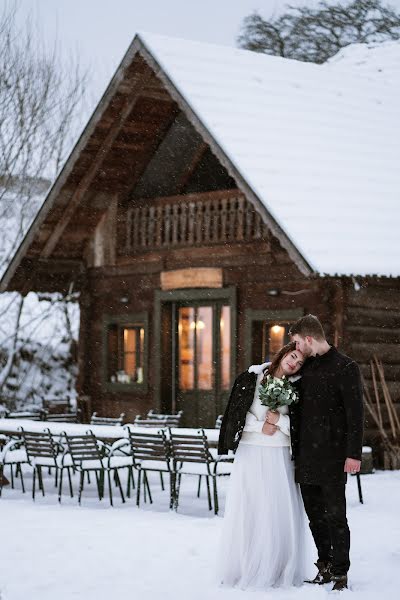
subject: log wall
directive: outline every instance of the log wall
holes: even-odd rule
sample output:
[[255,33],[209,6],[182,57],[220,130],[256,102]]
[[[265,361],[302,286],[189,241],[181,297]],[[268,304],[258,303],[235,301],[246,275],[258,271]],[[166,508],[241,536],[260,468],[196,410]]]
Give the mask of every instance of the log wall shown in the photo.
[[[348,278],[343,279],[343,286],[345,290],[343,349],[359,363],[365,382],[373,396],[373,391],[370,366],[370,360],[374,354],[383,362],[386,380],[392,397],[396,404],[397,410],[400,416],[400,279],[370,277],[362,279],[358,278],[357,282]],[[367,414],[366,421],[365,441],[374,445],[376,441],[376,432],[374,424]],[[383,408],[384,423],[388,425],[387,411]]]
[[[164,216],[169,231],[175,231],[173,242],[165,245],[147,234],[132,237],[132,231],[135,206],[120,209],[118,216],[116,259],[114,264],[94,266],[88,269],[84,296],[85,304],[82,314],[81,333],[86,338],[81,340],[81,348],[86,348],[80,355],[80,392],[92,397],[92,408],[100,414],[116,415],[124,411],[129,420],[155,407],[153,377],[155,365],[155,349],[153,313],[155,291],[161,288],[160,277],[162,272],[185,268],[208,267],[222,269],[223,288],[235,287],[237,300],[237,359],[234,376],[247,367],[245,316],[247,310],[278,310],[297,309],[318,314],[324,322],[329,332],[334,330],[329,304],[333,291],[320,285],[320,281],[303,275],[254,210],[236,190],[230,191],[198,194],[198,205],[203,221],[199,239],[189,244],[188,237],[181,235],[183,229],[188,233],[187,221],[182,227],[182,211],[176,211],[176,230],[170,212]],[[102,370],[103,320],[105,315],[120,316],[144,312],[149,315],[149,384],[146,394],[133,394],[129,391],[110,392],[105,389]],[[101,253],[101,248],[88,246],[88,264],[95,265],[95,261],[90,259],[90,252]],[[161,206],[175,206],[177,198],[156,201]],[[152,217],[151,205],[141,212],[140,218]],[[186,200],[182,205],[189,206],[197,200],[192,193]],[[270,289],[278,289],[279,296],[268,295]],[[232,212],[231,206],[234,202],[237,210]],[[141,230],[147,225],[142,223]]]
[[[190,244],[187,237],[181,235],[182,231],[190,231],[180,209],[163,214],[174,243],[164,244],[147,234],[132,239],[134,211],[139,209],[140,204],[119,210],[116,249],[112,262],[88,269],[84,291],[81,329],[79,390],[92,398],[92,408],[100,414],[117,415],[124,411],[129,420],[156,407],[154,391],[155,347],[153,314],[155,291],[161,288],[160,277],[162,272],[185,268],[208,267],[222,269],[223,288],[234,287],[237,295],[237,358],[234,376],[246,368],[248,359],[245,319],[247,311],[282,311],[293,309],[318,315],[324,326],[328,340],[359,363],[367,385],[371,385],[369,361],[374,353],[383,361],[389,388],[400,410],[400,281],[393,279],[359,278],[357,283],[349,277],[335,278],[307,277],[302,274],[284,249],[264,224],[260,225],[245,200],[241,201],[241,216],[236,221],[232,231],[226,229],[226,217],[224,197],[237,198],[237,190],[198,195],[199,204],[202,208],[203,222],[201,243]],[[126,391],[112,392],[105,390],[103,379],[103,321],[105,314],[119,316],[147,312],[149,319],[149,384],[145,394]],[[367,418],[366,427],[366,443],[374,443],[375,428]],[[176,198],[160,200],[162,206],[177,206]],[[150,204],[140,214],[140,219],[153,214]],[[186,207],[197,200],[192,193],[186,203]],[[210,208],[214,194],[218,209]],[[246,229],[245,223],[253,223],[258,227]],[[278,296],[269,295],[270,290],[278,290]],[[236,237],[234,227],[244,234]],[[88,264],[97,264],[89,258]],[[231,231],[225,240],[226,231]]]

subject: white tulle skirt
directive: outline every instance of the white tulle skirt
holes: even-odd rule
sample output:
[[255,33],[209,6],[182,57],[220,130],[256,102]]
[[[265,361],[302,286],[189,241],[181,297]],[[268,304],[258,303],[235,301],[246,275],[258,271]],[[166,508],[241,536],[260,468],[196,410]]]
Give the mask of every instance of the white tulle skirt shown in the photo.
[[266,589],[270,587],[285,587],[302,584],[309,570],[312,557],[309,531],[299,487],[294,480],[294,469],[288,447],[273,447],[244,444],[239,444],[230,479],[217,562],[217,575],[219,583],[244,589]]

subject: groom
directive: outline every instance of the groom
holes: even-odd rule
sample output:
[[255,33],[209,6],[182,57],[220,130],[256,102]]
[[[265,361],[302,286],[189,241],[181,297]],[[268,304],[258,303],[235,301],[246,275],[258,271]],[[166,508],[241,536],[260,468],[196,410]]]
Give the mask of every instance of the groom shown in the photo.
[[347,574],[349,567],[350,533],[346,516],[345,486],[348,473],[356,473],[360,471],[361,462],[363,427],[363,397],[359,367],[352,359],[339,352],[335,347],[328,344],[320,321],[314,315],[307,315],[298,320],[290,329],[291,339],[307,359],[303,368],[300,383],[300,401],[295,410],[292,445],[295,464],[296,482],[300,484],[301,491],[312,534],[318,551],[318,574],[310,583],[323,584],[332,581],[334,590],[347,589]]

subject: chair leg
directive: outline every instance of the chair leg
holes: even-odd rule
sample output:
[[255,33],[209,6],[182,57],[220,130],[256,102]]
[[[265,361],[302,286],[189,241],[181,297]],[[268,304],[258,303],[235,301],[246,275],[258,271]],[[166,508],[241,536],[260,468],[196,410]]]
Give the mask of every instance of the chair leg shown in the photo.
[[111,479],[111,472],[109,468],[107,471],[108,483],[109,491],[110,505],[113,506],[112,486]]
[[178,510],[179,498],[180,489],[181,479],[181,474],[177,475],[176,473],[175,475],[175,508],[176,512]]
[[363,498],[361,484],[361,480],[360,473],[357,473],[356,476],[357,480],[358,492],[359,498],[359,502],[363,504]]
[[206,480],[207,490],[207,494],[208,500],[209,510],[212,510],[212,505],[210,487],[209,476],[205,476]]
[[173,509],[175,500],[175,474],[172,470],[170,473],[170,509]]
[[147,473],[148,472],[144,471],[144,480],[145,490],[147,486],[147,489],[149,497],[150,504],[152,504],[153,503],[148,480]]
[[87,482],[90,486],[91,483],[90,476],[90,472],[89,470],[85,473],[87,473]]
[[33,470],[33,475],[32,492],[32,499],[35,500],[35,495],[36,477],[36,468],[34,465]]
[[3,480],[3,476],[4,468],[2,463],[0,463],[0,498],[2,494]]
[[116,483],[120,491],[122,502],[123,503],[125,503],[125,499],[124,497],[120,479],[119,474],[117,469],[115,469],[114,472]]
[[140,505],[140,489],[141,485],[142,473],[141,469],[139,469],[138,472],[137,490],[136,499],[136,503],[139,508]]
[[56,489],[58,486],[58,482],[59,470],[56,466],[55,471],[55,485]]
[[13,490],[14,488],[14,475],[13,464],[11,464],[10,467],[11,482],[11,486]]
[[219,509],[218,499],[217,486],[217,480],[216,476],[214,476],[212,477],[213,485],[214,505],[214,512],[217,516]]
[[81,500],[83,488],[84,482],[84,475],[85,475],[84,471],[80,471],[80,480],[79,487],[78,502],[79,506],[81,504]]
[[130,465],[129,469],[131,473],[132,488],[134,491],[135,487],[134,472],[134,470],[132,466],[131,466]]
[[63,475],[64,467],[61,467],[60,471],[59,484],[59,498],[58,496],[59,503],[61,503],[62,491]]
[[71,478],[70,467],[67,467],[67,472],[69,481],[70,495],[71,499],[73,497],[73,493],[72,482]]
[[199,475],[198,484],[198,488],[197,495],[198,499],[200,497],[201,485],[202,477],[203,476]]
[[163,474],[160,470],[159,474],[160,476],[161,487],[163,491],[165,490],[163,478]]
[[132,467],[128,467],[128,476],[127,480],[126,497],[130,499],[131,478],[132,478]]
[[101,471],[99,474],[96,470],[95,473],[95,475],[97,488],[99,500],[103,499],[102,498],[102,492],[101,475]]
[[22,492],[25,493],[25,489],[23,473],[22,465],[21,464],[19,465],[20,469],[20,474],[21,482]]
[[38,472],[39,488],[42,492],[42,496],[45,496],[43,481],[42,474],[42,467],[38,466],[37,469]]
[[104,469],[103,468],[100,472],[100,481],[102,498],[106,497],[105,496],[105,480],[106,474]]

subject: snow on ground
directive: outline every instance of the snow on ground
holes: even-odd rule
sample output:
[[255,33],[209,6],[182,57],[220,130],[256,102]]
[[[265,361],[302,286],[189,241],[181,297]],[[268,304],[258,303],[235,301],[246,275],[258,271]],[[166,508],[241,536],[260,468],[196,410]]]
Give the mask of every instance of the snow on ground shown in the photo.
[[[24,495],[17,489],[4,488],[0,504],[1,531],[0,600],[107,600],[111,597],[147,600],[269,600],[320,600],[331,598],[330,586],[316,587],[305,585],[301,588],[277,589],[260,592],[223,589],[217,584],[214,574],[215,555],[222,519],[209,513],[204,493],[199,500],[196,496],[196,478],[182,479],[182,499],[178,514],[168,511],[168,491],[161,492],[158,476],[151,479],[154,504],[137,508],[132,498],[123,506],[116,493],[114,509],[110,508],[107,500],[97,501],[93,486],[85,490],[81,507],[65,493],[62,504],[58,504],[51,477],[45,476],[46,496],[33,502],[30,495],[31,483],[27,474],[28,492]],[[348,485],[349,520],[352,533],[351,591],[343,592],[341,597],[353,600],[398,599],[397,569],[400,557],[400,523],[398,517],[400,494],[400,472],[377,472],[362,478],[365,505],[358,504],[355,478],[351,478]],[[229,483],[225,480],[220,486],[222,513],[226,488]]]

